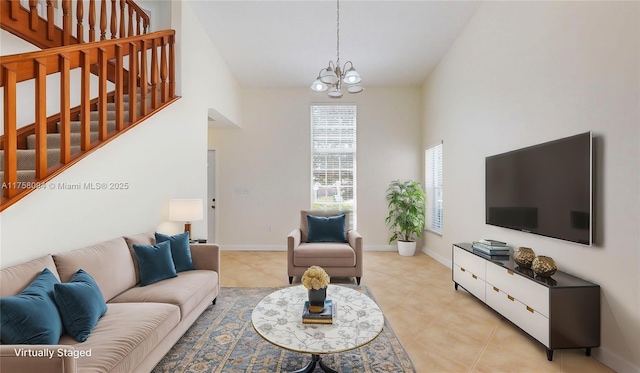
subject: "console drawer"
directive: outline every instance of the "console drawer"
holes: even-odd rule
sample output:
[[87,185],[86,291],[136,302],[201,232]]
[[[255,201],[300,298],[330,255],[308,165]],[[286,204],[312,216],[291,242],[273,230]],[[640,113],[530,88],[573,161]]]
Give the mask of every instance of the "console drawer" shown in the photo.
[[455,282],[482,301],[485,302],[485,284],[484,280],[478,277],[478,276],[455,264],[453,271],[453,278]]
[[453,257],[454,263],[467,271],[469,271],[484,280],[486,277],[486,273],[485,268],[486,264],[486,260],[475,255],[461,248],[454,246]]
[[486,274],[486,282],[518,300],[548,318],[549,316],[549,290],[548,288],[518,274],[497,265],[491,263],[487,263]]
[[549,322],[548,318],[519,301],[514,297],[487,283],[486,286],[486,304],[501,314],[530,335],[546,346],[549,347]]

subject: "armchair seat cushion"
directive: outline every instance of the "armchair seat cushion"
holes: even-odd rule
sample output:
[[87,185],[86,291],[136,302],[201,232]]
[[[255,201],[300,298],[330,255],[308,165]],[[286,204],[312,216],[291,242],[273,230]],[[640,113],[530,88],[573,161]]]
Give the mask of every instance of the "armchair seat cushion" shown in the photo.
[[353,248],[347,243],[331,243],[323,242],[321,243],[301,243],[293,252],[293,264],[297,267],[309,267],[313,265],[324,267],[356,267],[356,254]]

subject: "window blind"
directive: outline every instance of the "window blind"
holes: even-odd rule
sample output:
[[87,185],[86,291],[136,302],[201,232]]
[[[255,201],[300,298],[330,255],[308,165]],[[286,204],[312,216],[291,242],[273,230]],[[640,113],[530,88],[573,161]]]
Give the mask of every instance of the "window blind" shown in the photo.
[[350,227],[356,230],[356,105],[311,105],[311,183],[312,209],[350,211]]
[[426,220],[426,229],[442,235],[443,227],[443,146],[442,143],[425,150],[425,187],[427,199]]

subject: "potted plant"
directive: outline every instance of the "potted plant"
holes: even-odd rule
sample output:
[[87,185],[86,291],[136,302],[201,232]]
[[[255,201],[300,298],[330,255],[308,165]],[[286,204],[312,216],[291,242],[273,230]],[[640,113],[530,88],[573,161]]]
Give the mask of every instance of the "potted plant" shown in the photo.
[[327,287],[330,282],[330,277],[322,267],[316,266],[310,266],[304,273],[301,279],[303,286],[308,289],[309,307],[310,312],[322,312],[325,303]]
[[389,214],[386,219],[386,223],[393,232],[389,242],[397,241],[399,254],[405,256],[413,256],[416,248],[416,243],[414,237],[421,237],[426,225],[425,215],[426,209],[426,196],[421,184],[411,180],[403,181],[396,180],[391,182],[387,191],[386,198],[388,202]]

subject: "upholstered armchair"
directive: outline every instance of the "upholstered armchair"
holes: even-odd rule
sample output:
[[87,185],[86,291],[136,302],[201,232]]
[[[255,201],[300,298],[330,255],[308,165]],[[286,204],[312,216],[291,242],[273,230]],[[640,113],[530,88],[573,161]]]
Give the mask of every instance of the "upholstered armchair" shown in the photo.
[[362,237],[357,231],[349,229],[349,212],[329,211],[301,211],[300,220],[300,227],[293,230],[288,236],[287,240],[288,252],[287,256],[289,283],[291,284],[294,276],[302,276],[308,267],[314,265],[321,266],[330,276],[345,277],[355,277],[358,285],[360,284],[363,268],[363,246]]

